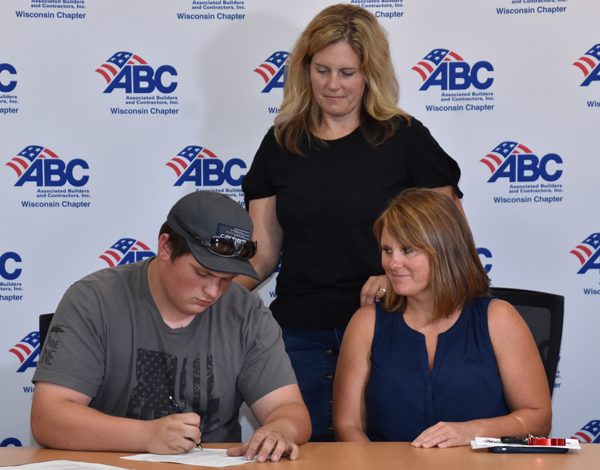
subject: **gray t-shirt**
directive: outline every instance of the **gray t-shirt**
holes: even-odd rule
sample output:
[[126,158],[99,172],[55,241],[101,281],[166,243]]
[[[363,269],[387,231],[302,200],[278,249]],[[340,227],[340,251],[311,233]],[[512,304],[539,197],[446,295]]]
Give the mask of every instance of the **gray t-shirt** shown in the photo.
[[62,385],[92,397],[90,406],[109,415],[148,420],[175,413],[169,403],[169,395],[173,395],[184,412],[194,411],[202,417],[201,429],[203,442],[237,442],[242,438],[237,414],[242,401],[250,405],[273,390],[297,382],[281,338],[281,330],[264,304],[244,288],[234,283],[214,305],[194,318],[186,328],[173,329],[164,323],[150,293],[147,277],[149,259],[142,262],[102,270],[89,275],[72,285],[66,292],[57,309],[32,382],[42,381]]

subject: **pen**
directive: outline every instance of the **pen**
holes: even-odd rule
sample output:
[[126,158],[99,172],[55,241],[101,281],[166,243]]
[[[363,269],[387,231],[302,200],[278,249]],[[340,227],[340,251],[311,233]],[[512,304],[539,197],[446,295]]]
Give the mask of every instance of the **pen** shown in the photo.
[[[169,402],[172,408],[178,413],[183,413],[183,411],[179,405],[171,395],[169,395]],[[196,446],[202,450],[203,450],[201,443],[197,443],[197,445]]]
[[505,444],[514,444],[527,445],[528,443],[528,438],[526,437],[510,436],[502,436],[501,438],[501,442]]

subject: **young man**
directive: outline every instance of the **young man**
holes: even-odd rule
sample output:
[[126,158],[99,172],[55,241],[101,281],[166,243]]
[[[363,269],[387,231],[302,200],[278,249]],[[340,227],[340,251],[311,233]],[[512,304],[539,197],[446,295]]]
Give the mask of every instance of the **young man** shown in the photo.
[[58,306],[33,379],[35,386],[31,416],[32,433],[37,442],[47,447],[67,449],[163,453],[187,452],[201,442],[239,442],[242,437],[237,414],[242,401],[246,401],[262,425],[247,443],[230,448],[229,455],[245,455],[249,458],[279,460],[284,454],[295,460],[298,456],[298,446],[309,438],[311,430],[310,420],[282,342],[280,329],[263,303],[232,280],[239,274],[257,277],[249,262],[256,250],[256,243],[252,241],[252,222],[247,212],[227,196],[207,191],[198,191],[182,197],[171,209],[159,235],[157,257],[141,262],[102,270],[86,276],[69,288]]

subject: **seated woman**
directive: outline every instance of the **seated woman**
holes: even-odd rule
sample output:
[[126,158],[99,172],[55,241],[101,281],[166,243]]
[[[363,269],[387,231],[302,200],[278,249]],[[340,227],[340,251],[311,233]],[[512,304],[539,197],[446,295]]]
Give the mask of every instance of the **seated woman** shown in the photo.
[[414,447],[448,447],[466,445],[476,436],[548,435],[551,423],[551,401],[542,362],[530,331],[520,315],[509,303],[489,297],[489,280],[481,264],[465,217],[448,197],[429,189],[407,189],[395,198],[374,224],[374,232],[381,248],[381,262],[387,276],[389,287],[383,302],[362,307],[354,314],[343,339],[334,385],[334,424],[337,441],[411,441]]

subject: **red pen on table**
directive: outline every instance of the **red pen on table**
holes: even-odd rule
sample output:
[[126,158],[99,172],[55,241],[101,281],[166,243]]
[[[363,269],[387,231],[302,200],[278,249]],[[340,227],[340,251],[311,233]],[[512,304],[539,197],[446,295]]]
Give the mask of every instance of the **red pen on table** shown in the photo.
[[508,436],[501,437],[501,442],[507,444],[535,445],[542,446],[566,446],[566,438],[556,438],[540,437],[530,436],[526,437]]

